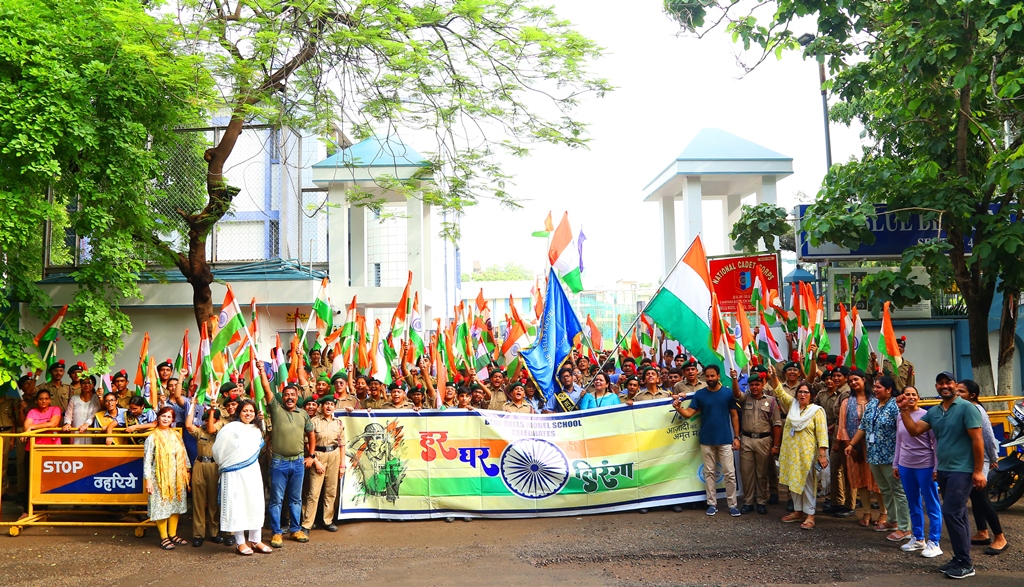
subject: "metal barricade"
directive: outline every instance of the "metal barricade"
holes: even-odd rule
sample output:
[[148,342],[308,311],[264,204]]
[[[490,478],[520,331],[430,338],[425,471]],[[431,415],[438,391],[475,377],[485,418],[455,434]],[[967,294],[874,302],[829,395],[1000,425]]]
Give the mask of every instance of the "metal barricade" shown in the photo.
[[[143,476],[144,448],[143,444],[37,444],[36,438],[130,438],[134,440],[145,437],[150,432],[131,434],[120,432],[107,433],[98,428],[90,429],[91,433],[61,432],[59,428],[13,433],[0,433],[0,438],[26,439],[28,443],[28,506],[24,516],[14,521],[0,521],[0,527],[7,527],[10,536],[18,536],[23,528],[33,526],[134,527],[136,537],[143,537],[147,527],[155,527],[155,523],[148,516],[148,496],[145,490]],[[0,458],[9,458],[2,446],[7,443],[0,442]],[[82,509],[50,509],[55,506],[69,506]],[[138,521],[128,521],[121,518],[136,516]],[[115,510],[83,509],[90,506]]]

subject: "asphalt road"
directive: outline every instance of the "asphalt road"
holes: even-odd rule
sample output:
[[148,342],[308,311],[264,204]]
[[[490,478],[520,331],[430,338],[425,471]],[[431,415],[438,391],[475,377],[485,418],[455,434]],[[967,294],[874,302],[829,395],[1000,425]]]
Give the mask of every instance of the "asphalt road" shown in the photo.
[[[891,587],[923,587],[952,584],[933,569],[949,558],[928,559],[902,552],[882,534],[859,528],[853,520],[818,516],[818,526],[810,532],[780,522],[783,506],[770,506],[769,515],[705,516],[702,510],[660,511],[549,519],[346,523],[334,534],[315,529],[308,544],[288,541],[271,555],[238,556],[232,549],[207,542],[203,547],[161,551],[153,529],[139,540],[130,529],[64,528],[26,528],[19,537],[0,536],[0,585],[38,586],[83,585],[333,585],[346,582],[393,587],[430,585],[701,586],[822,584],[875,586],[882,578]],[[988,557],[975,547],[977,575],[965,581],[975,586],[1024,586],[1024,506],[1023,502],[1000,515],[1011,547],[999,557]],[[17,510],[4,503],[4,520]],[[189,536],[190,520],[183,519],[183,536]]]

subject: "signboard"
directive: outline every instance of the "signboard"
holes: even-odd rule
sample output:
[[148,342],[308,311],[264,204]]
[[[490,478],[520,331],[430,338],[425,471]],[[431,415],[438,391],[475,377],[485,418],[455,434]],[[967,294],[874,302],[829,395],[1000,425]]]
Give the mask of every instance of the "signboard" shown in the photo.
[[563,414],[533,415],[471,410],[378,411],[368,414],[339,412],[345,426],[348,468],[343,478],[338,517],[342,519],[415,519],[457,516],[508,518],[562,516],[629,510],[705,500],[701,451],[697,440],[698,419],[684,420],[671,407],[670,399]]
[[[889,271],[899,271],[898,267],[846,268],[829,267],[828,272],[829,291],[828,320],[839,320],[839,304],[843,303],[848,311],[853,307],[856,294],[864,277],[870,274]],[[930,300],[924,300],[913,306],[891,310],[892,317],[896,319],[923,318],[931,318],[931,309]],[[926,285],[931,281],[924,267],[914,267],[911,272],[911,276],[920,284]],[[864,301],[857,301],[856,306],[862,320],[881,319],[881,316],[876,316],[869,311]]]
[[[877,240],[871,245],[862,244],[855,250],[824,242],[818,247],[812,247],[805,232],[798,229],[797,235],[799,258],[805,260],[853,258],[863,259],[900,259],[905,249],[915,245],[936,240],[946,240],[946,233],[939,229],[938,220],[924,222],[919,214],[911,214],[905,222],[898,219],[896,214],[884,214],[888,208],[884,205],[875,205],[876,217],[868,218],[869,228]],[[809,205],[799,205],[798,210],[798,217],[802,219],[806,213]],[[970,254],[974,241],[970,237],[965,244],[965,253]]]
[[781,295],[778,255],[774,254],[720,257],[708,259],[710,278],[719,302],[720,310],[725,313],[736,313],[737,301],[742,302],[748,311],[750,310],[751,291],[754,285],[755,267],[760,266],[767,283],[765,284],[768,289],[774,289]]
[[[294,323],[296,318],[296,313],[292,312],[287,312],[285,318],[285,323]],[[298,320],[304,325],[309,318],[309,313],[299,312],[298,315]]]
[[119,505],[144,505],[148,503],[143,481],[144,446],[121,445],[109,447],[104,445],[34,445],[30,452],[31,480],[31,501],[38,504]]

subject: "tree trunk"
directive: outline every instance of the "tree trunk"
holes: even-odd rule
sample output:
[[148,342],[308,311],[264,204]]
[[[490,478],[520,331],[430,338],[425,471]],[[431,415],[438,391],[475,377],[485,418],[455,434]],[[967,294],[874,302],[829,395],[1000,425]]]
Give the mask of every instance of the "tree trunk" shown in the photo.
[[1020,295],[1020,291],[1004,291],[999,334],[998,369],[998,395],[1014,395],[1013,383],[1016,330]]

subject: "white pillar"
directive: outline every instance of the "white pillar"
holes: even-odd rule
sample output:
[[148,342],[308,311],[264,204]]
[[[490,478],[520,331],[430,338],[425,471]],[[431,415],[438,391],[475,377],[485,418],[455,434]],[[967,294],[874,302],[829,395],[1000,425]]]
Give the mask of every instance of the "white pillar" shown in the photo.
[[663,265],[662,280],[666,277],[677,261],[676,244],[675,196],[663,196],[660,202],[661,224],[661,233],[663,249]]
[[[422,284],[423,289],[428,290],[433,290],[433,285],[432,276],[433,272],[432,243],[435,228],[432,221],[433,215],[432,208],[429,203],[423,203],[422,208],[422,231],[423,253],[423,262],[424,272]],[[424,303],[423,298],[425,297],[421,292],[421,309]]]
[[702,192],[700,176],[687,176],[685,182],[683,197],[685,226],[684,235],[687,248],[698,235],[702,234],[703,223],[702,212]]
[[328,197],[330,202],[335,206],[327,207],[329,244],[328,251],[328,270],[330,278],[334,283],[333,291],[340,291],[348,285],[349,268],[348,243],[348,206],[345,186],[331,186]]
[[416,198],[409,198],[407,202],[407,260],[408,270],[412,272],[412,289],[416,291],[422,291],[425,277],[425,271],[429,267],[425,262],[424,237],[424,203]]
[[737,253],[741,252],[729,236],[735,224],[739,219],[741,215],[741,206],[742,196],[737,194],[730,194],[725,199],[725,211],[726,225],[725,236],[727,248],[733,252]]
[[[777,206],[777,178],[773,175],[765,175],[761,177],[761,188],[757,193],[757,203],[769,203]],[[777,251],[779,247],[779,240],[777,236],[774,240],[774,246]],[[767,250],[763,243],[761,243],[761,249]]]
[[351,287],[367,287],[367,283],[366,231],[365,208],[360,206],[349,206],[350,234]]

